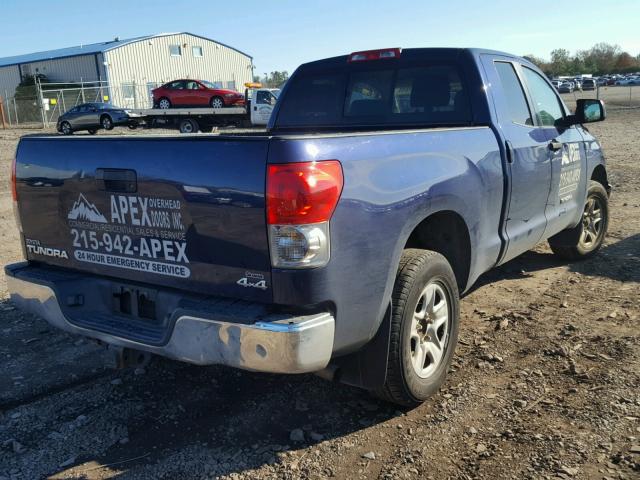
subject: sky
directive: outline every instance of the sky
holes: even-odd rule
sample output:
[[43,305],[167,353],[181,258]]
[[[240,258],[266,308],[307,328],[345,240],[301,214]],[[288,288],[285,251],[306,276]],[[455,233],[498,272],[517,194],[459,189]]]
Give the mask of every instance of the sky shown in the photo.
[[572,52],[589,48],[599,42],[617,44],[634,56],[640,54],[640,0],[584,0],[569,2],[538,0],[531,2],[499,0],[486,1],[456,0],[433,1],[329,0],[322,1],[302,0],[221,2],[212,0],[108,0],[97,2],[82,0],[0,0],[0,57],[111,40],[115,37],[125,38],[158,33],[185,31],[217,40],[247,53],[253,57],[256,75],[277,70],[293,71],[300,63],[361,50],[391,47],[477,47],[501,50],[520,55],[531,54],[548,59],[552,49],[564,48]]

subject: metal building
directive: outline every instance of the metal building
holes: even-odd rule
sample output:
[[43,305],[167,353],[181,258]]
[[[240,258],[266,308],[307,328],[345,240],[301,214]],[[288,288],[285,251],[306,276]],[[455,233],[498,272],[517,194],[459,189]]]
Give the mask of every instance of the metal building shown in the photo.
[[252,57],[234,48],[207,38],[185,32],[159,34],[127,39],[116,39],[112,41],[53,50],[11,57],[0,58],[0,96],[12,97],[22,78],[28,75],[44,74],[50,82],[73,83],[103,82],[109,94],[110,100],[123,106],[148,107],[150,90],[167,81],[179,78],[191,78],[211,81],[221,87],[242,90],[244,83],[252,81]]

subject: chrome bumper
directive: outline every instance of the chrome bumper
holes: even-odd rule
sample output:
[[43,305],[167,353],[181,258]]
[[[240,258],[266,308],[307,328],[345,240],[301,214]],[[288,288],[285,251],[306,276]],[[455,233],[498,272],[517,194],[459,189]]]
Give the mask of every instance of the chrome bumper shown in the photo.
[[168,342],[160,346],[147,344],[75,325],[66,317],[54,290],[50,286],[15,277],[10,266],[6,269],[8,290],[12,301],[19,309],[42,317],[53,326],[69,332],[97,339],[109,344],[140,350],[199,365],[221,364],[248,370],[278,373],[302,373],[319,371],[328,365],[332,353],[334,334],[334,317],[326,312],[303,316],[288,316],[275,321],[240,324],[186,315],[179,316],[174,323]]

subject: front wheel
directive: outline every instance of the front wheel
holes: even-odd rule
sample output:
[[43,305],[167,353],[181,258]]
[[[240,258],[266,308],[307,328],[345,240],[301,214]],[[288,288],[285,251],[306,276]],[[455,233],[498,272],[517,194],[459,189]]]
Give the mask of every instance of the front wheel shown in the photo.
[[216,109],[223,108],[224,106],[224,102],[222,98],[220,97],[213,97],[210,102],[211,109],[212,108]]
[[385,385],[374,393],[382,399],[408,407],[416,407],[436,392],[444,382],[452,359],[458,336],[459,314],[459,294],[455,276],[447,260],[439,253],[426,250],[408,249],[403,252],[395,282],[392,299],[391,332]]
[[[608,195],[604,187],[598,182],[592,180],[590,183],[580,223],[575,227],[549,239],[550,248],[558,257],[568,260],[578,260],[587,258],[595,254],[602,246],[608,227],[609,220]],[[567,234],[572,239],[569,243],[565,239]]]

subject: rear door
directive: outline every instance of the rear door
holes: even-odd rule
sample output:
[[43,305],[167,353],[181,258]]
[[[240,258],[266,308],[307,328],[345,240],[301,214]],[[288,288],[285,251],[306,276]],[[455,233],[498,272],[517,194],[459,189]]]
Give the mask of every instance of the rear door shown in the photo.
[[266,226],[264,196],[268,137],[210,137],[125,138],[101,137],[29,137],[20,142],[17,159],[18,197],[28,260],[116,278],[124,282],[132,281],[211,294],[262,301],[271,301],[270,262]]
[[509,171],[510,187],[505,226],[508,244],[502,261],[506,261],[530,249],[538,243],[544,234],[547,221],[545,213],[551,182],[551,165],[548,150],[548,140],[536,125],[535,112],[531,109],[519,70],[519,65],[513,62],[511,58],[488,55],[483,55],[482,60],[484,69],[493,89],[493,98],[500,128],[506,141],[504,146],[507,153],[507,167]]

